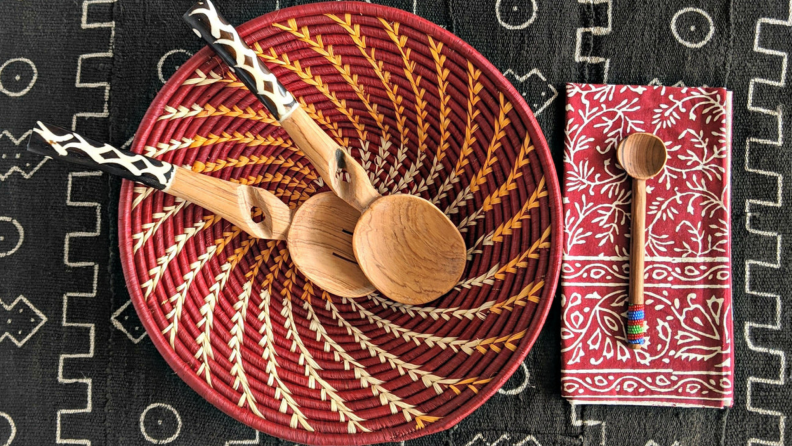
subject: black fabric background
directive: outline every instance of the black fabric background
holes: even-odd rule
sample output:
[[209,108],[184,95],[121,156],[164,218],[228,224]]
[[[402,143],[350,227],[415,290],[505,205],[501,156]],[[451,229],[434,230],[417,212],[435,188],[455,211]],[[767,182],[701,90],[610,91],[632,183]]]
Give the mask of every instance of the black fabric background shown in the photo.
[[[174,444],[188,445],[281,444],[280,440],[256,432],[219,412],[190,389],[169,368],[143,332],[128,298],[118,257],[116,225],[120,181],[42,159],[24,151],[26,134],[37,119],[66,127],[76,120],[76,130],[119,147],[128,144],[151,100],[162,86],[157,65],[166,79],[189,56],[183,51],[162,59],[171,50],[197,51],[202,45],[181,21],[181,15],[194,1],[92,0],[0,0],[0,64],[7,63],[0,73],[0,399],[0,445],[40,445],[62,443],[102,445]],[[385,4],[412,11],[449,29],[478,49],[515,84],[535,111],[558,163],[562,152],[564,82],[649,83],[724,86],[734,91],[733,172],[733,261],[736,374],[734,407],[726,410],[612,406],[572,406],[559,397],[559,301],[525,364],[504,387],[516,394],[498,394],[452,430],[408,443],[419,445],[649,445],[785,444],[785,422],[792,397],[786,353],[792,351],[788,249],[792,220],[788,207],[792,164],[787,121],[792,92],[786,85],[787,56],[792,46],[792,3],[787,1],[727,0],[380,0]],[[713,21],[712,39],[698,49],[685,46],[670,32],[673,15],[687,6],[702,9]],[[225,0],[220,6],[231,23],[241,23],[275,9],[305,3],[292,0]],[[704,40],[710,25],[702,14],[682,13],[676,24],[681,38],[693,43]],[[534,22],[520,28],[536,12]]]

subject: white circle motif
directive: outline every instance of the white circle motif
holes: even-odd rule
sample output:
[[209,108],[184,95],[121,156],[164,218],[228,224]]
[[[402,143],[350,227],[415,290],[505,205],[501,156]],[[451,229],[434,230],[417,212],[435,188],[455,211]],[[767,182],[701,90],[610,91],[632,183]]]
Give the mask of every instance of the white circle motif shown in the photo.
[[[0,67],[0,74],[8,66],[14,63],[25,63],[30,66],[33,72],[33,76],[26,87],[18,91],[7,90],[0,80],[0,91],[10,97],[19,97],[25,95],[32,88],[36,81],[38,76],[37,68],[33,62],[26,58],[14,58],[6,61]],[[15,76],[15,80],[19,81],[20,75]]]
[[[710,41],[714,34],[715,29],[714,22],[707,12],[699,8],[692,7],[688,7],[682,9],[675,13],[675,14],[672,18],[670,26],[672,33],[678,42],[689,48],[700,48],[707,44]],[[693,42],[683,39],[678,32],[677,27],[677,21],[680,16],[687,13],[695,13],[701,15],[707,20],[709,27],[707,35],[701,40],[697,42]],[[695,31],[695,26],[691,26],[691,31]]]
[[523,372],[525,377],[522,383],[517,387],[513,389],[505,390],[502,388],[498,389],[498,393],[504,395],[516,395],[522,393],[528,385],[530,376],[529,372],[525,363],[521,363],[520,366]]
[[[146,408],[142,413],[140,417],[139,424],[140,430],[146,440],[151,443],[156,444],[167,444],[172,442],[179,436],[182,426],[182,421],[180,416],[176,410],[170,405],[162,403],[153,403]],[[176,419],[177,423],[176,432],[169,437],[162,439],[156,439],[147,434],[144,422],[147,414],[150,410],[155,408],[163,408],[172,412]]]
[[[525,29],[534,22],[537,17],[538,8],[537,5],[536,0],[530,0],[530,4],[532,8],[532,14],[530,18],[524,22],[517,25],[513,25],[508,23],[504,21],[501,15],[501,0],[496,0],[495,9],[497,19],[501,26],[507,29],[512,30],[516,30]],[[512,11],[516,11],[519,9],[516,5],[512,9]]]
[[193,53],[183,49],[176,49],[168,52],[163,55],[159,61],[157,65],[157,73],[160,80],[164,85],[167,81],[165,78],[162,71],[163,65],[167,58],[175,54],[179,53],[183,53],[189,56],[193,56]]
[[4,418],[9,424],[10,428],[10,435],[6,441],[2,446],[10,446],[14,439],[16,435],[16,427],[14,422],[12,418],[8,414],[4,412],[0,412],[0,418]]
[[[9,250],[4,252],[0,250],[0,258],[2,258],[14,254],[20,247],[24,239],[24,229],[18,221],[10,217],[0,216],[0,222],[10,222],[14,226],[18,233],[19,237],[17,242],[15,246]],[[4,237],[0,237],[0,240],[4,240]]]

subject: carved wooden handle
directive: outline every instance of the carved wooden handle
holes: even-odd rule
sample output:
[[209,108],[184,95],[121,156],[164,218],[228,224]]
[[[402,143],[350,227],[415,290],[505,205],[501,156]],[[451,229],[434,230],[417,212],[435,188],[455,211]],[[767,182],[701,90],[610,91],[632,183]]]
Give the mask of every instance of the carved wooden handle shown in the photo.
[[380,197],[379,193],[374,188],[364,168],[317,125],[315,121],[301,108],[292,113],[288,118],[281,121],[282,126],[294,142],[307,156],[316,170],[334,192],[342,199],[359,211],[364,212],[373,201]]
[[632,349],[639,349],[644,343],[644,275],[646,196],[646,180],[634,178],[632,182],[632,210],[630,268],[628,317],[628,343]]
[[[166,192],[182,198],[211,211],[227,220],[250,235],[257,238],[279,240],[285,240],[293,217],[293,212],[288,206],[272,193],[260,188],[237,184],[208,176],[180,167],[176,171],[171,186]],[[263,220],[259,222],[254,221],[252,214],[260,210],[263,215]]]
[[204,39],[232,70],[253,94],[263,103],[276,119],[280,120],[285,118],[299,107],[293,96],[283,86],[274,75],[260,60],[252,49],[243,41],[234,28],[219,14],[211,1],[203,0],[192,6],[182,18],[192,27],[196,34]]
[[[293,215],[289,207],[273,194],[263,189],[237,184],[200,174],[172,164],[120,149],[88,139],[74,132],[39,122],[28,144],[28,150],[46,156],[95,168],[105,172],[147,185],[196,204],[217,214],[254,237],[268,239],[285,240]],[[260,222],[254,221],[251,214],[258,208],[265,218]]]
[[202,0],[187,12],[184,18],[193,28],[234,71],[247,88],[256,95],[280,122],[297,146],[304,152],[320,175],[336,194],[358,210],[363,211],[376,199],[380,196],[373,186],[364,168],[342,148],[335,143],[299,106],[292,96],[240,37],[237,32],[218,12],[210,0]]
[[168,189],[173,180],[176,167],[172,164],[116,148],[84,137],[74,132],[58,127],[38,122],[28,143],[28,150],[49,157],[87,166],[161,190]]

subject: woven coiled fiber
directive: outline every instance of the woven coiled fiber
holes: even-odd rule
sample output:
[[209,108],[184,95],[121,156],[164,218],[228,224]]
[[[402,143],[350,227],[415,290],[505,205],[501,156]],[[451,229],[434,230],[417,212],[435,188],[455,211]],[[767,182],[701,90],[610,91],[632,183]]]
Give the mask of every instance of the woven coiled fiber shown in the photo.
[[[554,294],[560,262],[560,191],[548,147],[528,106],[500,73],[471,47],[438,26],[402,11],[365,3],[330,3],[285,9],[248,22],[238,30],[317,122],[364,165],[381,193],[411,193],[432,201],[458,225],[470,250],[466,271],[457,288],[428,306],[401,305],[376,294],[354,300],[329,295],[296,271],[285,242],[254,239],[206,210],[130,181],[123,186],[119,219],[125,275],[136,310],[156,346],[177,373],[212,404],[251,427],[288,440],[313,444],[364,444],[413,438],[451,427],[490,397],[518,367],[540,332]],[[266,188],[294,208],[316,193],[328,190],[301,152],[266,111],[207,47],[184,64],[154,100],[136,136],[133,150],[218,178]]]

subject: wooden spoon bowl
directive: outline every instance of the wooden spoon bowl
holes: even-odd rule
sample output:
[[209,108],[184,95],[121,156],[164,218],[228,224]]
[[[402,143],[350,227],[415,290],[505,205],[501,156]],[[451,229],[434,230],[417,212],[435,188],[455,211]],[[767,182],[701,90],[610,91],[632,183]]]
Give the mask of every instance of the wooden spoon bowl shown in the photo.
[[394,195],[379,198],[362,214],[334,194],[329,192],[313,196],[295,212],[287,240],[293,262],[309,279],[321,284],[328,292],[349,297],[361,297],[378,289],[391,299],[408,304],[422,304],[433,300],[452,289],[459,281],[464,271],[466,261],[464,240],[455,226],[440,210],[426,200],[410,195]]
[[[459,281],[464,272],[466,261],[466,245],[456,226],[430,202],[420,197],[402,194],[382,196],[374,188],[365,170],[346,151],[341,148],[301,109],[297,108],[281,121],[281,125],[306,155],[331,189],[344,201],[361,212],[357,223],[352,225],[352,244],[357,264],[373,286],[387,297],[400,303],[417,305],[433,301],[451,290]],[[314,273],[312,265],[317,265],[317,260],[312,258],[312,249],[324,250],[329,247],[316,242],[311,249],[309,241],[322,241],[326,221],[333,218],[322,210],[309,210],[321,201],[311,198],[305,202],[294,219],[295,223],[288,239],[305,248],[292,255],[296,265],[309,277]],[[318,276],[325,283],[331,278]],[[340,233],[339,228],[332,228],[331,232]],[[298,228],[308,232],[300,235]],[[359,296],[336,293],[347,297]]]
[[459,281],[464,271],[466,262],[466,248],[464,240],[454,224],[438,209],[428,201],[412,195],[390,195],[378,199],[371,204],[358,221],[354,231],[353,248],[362,270],[374,286],[387,296],[399,302],[416,305],[426,303],[451,290]]
[[631,135],[627,138],[618,146],[617,153],[617,159],[629,176],[636,179],[645,180],[654,177],[662,171],[665,165],[668,156],[665,144],[657,136],[647,133],[637,133]]
[[358,265],[353,248],[353,232],[361,214],[332,192],[324,192],[313,196],[295,212],[287,239],[292,260],[300,271],[309,279],[319,284],[328,292],[347,297],[360,297],[372,293],[375,288]]

